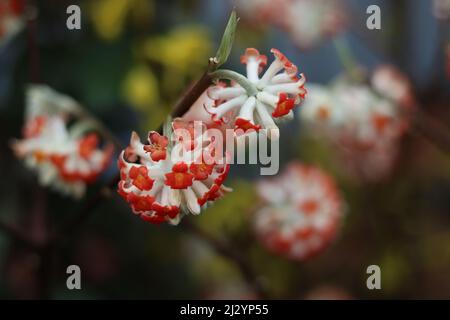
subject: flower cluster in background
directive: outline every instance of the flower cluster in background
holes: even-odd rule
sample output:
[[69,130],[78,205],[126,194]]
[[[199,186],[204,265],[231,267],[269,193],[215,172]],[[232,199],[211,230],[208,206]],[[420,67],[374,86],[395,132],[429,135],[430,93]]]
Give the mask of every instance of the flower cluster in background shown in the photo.
[[332,37],[338,34],[345,29],[347,19],[345,10],[340,0],[276,0],[272,1],[268,0],[236,0],[238,9],[246,19],[255,23],[263,25],[270,24],[282,28],[294,43],[301,48],[310,48],[315,46],[326,38]]
[[450,21],[450,1],[448,0],[433,0],[433,12],[435,16],[439,19]]
[[45,186],[49,186],[63,193],[79,198],[84,195],[87,184],[95,182],[97,178],[107,167],[110,161],[113,150],[112,144],[103,149],[99,149],[99,137],[96,133],[88,132],[89,128],[85,122],[75,122],[68,126],[70,115],[78,108],[78,104],[71,98],[58,93],[48,87],[39,85],[34,85],[29,87],[27,94],[27,105],[25,123],[23,130],[23,139],[13,141],[12,146],[17,156],[25,161],[25,165],[37,173],[40,183]]
[[343,165],[354,176],[361,179],[370,181],[382,179],[389,174],[399,151],[399,140],[407,130],[415,106],[409,81],[402,73],[391,66],[381,66],[373,72],[370,81],[370,85],[356,82],[344,77],[338,79],[327,86],[319,85],[311,85],[308,98],[301,112],[302,119],[314,130],[328,139],[335,148],[336,152],[341,156]]
[[268,250],[291,259],[299,261],[304,260],[324,250],[334,239],[342,221],[344,209],[342,200],[333,178],[318,168],[305,165],[296,162],[288,165],[284,172],[276,178],[259,181],[258,186],[259,194],[267,204],[257,211],[253,218],[254,229],[260,241]]

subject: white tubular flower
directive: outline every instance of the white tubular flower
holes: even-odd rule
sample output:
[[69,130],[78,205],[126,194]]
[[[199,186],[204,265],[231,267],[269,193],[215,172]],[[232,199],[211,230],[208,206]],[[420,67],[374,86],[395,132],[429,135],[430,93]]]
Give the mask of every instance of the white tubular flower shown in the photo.
[[[257,131],[262,128],[269,130],[269,134],[275,129],[275,134],[279,131],[274,119],[288,119],[293,117],[293,108],[299,105],[306,95],[304,74],[297,75],[298,68],[277,49],[272,49],[275,59],[260,78],[260,72],[267,62],[266,56],[262,55],[255,49],[249,48],[241,58],[241,62],[246,64],[247,74],[246,78],[236,74],[228,79],[238,80],[231,86],[227,87],[222,84],[210,87],[208,91],[208,96],[216,102],[215,106],[207,109],[213,120],[219,123],[233,121],[235,129],[241,129],[245,132],[250,129]],[[228,76],[227,72],[219,73],[218,78]]]
[[335,107],[339,109],[342,115],[343,122],[340,128],[340,138],[342,142],[351,141],[349,142],[362,147],[369,147],[381,141],[391,141],[391,139],[396,138],[403,132],[403,123],[399,117],[399,111],[396,105],[392,101],[376,95],[369,87],[361,85],[337,86],[332,93],[335,100]]
[[[99,175],[107,168],[114,148],[110,144],[103,150],[97,148],[99,141],[98,136],[93,133],[80,136],[68,131],[66,121],[66,114],[60,110],[59,101],[71,101],[71,98],[60,100],[63,96],[46,87],[31,87],[27,93],[27,101],[26,120],[23,132],[23,139],[13,141],[12,147],[17,157],[23,160],[28,167],[37,172],[39,181],[42,185],[51,187],[63,193],[79,198],[84,195],[87,184],[95,182]],[[52,96],[59,99],[52,100]]]
[[0,0],[0,46],[6,42],[17,33],[24,28],[25,24],[25,19],[24,15],[25,11],[25,0]]
[[340,225],[343,214],[343,207],[341,198],[333,179],[318,168],[306,166],[299,163],[291,163],[279,177],[261,181],[258,185],[258,192],[267,205],[258,211],[253,218],[255,232],[262,244],[270,251],[294,260],[304,260],[320,252],[327,247],[334,238]]
[[392,101],[405,109],[410,109],[414,108],[415,101],[411,83],[407,77],[399,70],[395,66],[389,65],[381,65],[374,70],[371,79],[371,84],[374,90],[380,95],[392,100]]
[[45,85],[28,85],[26,93],[26,106],[25,115],[26,119],[34,119],[39,116],[52,115],[58,114],[64,116],[78,113],[80,106],[73,98],[60,93]]
[[229,171],[229,166],[224,159],[217,161],[211,157],[211,144],[197,143],[197,138],[191,137],[196,141],[192,143],[176,142],[171,149],[168,138],[153,131],[149,133],[147,145],[142,144],[138,135],[133,131],[129,147],[121,153],[118,161],[121,177],[118,187],[118,192],[130,205],[134,213],[140,216],[143,220],[153,223],[169,222],[174,225],[178,224],[182,216],[188,212],[198,215],[206,204],[215,200],[230,190],[222,185]]
[[321,129],[328,130],[328,131],[341,125],[343,121],[341,109],[334,107],[334,98],[330,89],[324,86],[316,84],[312,84],[308,86],[308,97],[302,105],[301,118],[309,124]]

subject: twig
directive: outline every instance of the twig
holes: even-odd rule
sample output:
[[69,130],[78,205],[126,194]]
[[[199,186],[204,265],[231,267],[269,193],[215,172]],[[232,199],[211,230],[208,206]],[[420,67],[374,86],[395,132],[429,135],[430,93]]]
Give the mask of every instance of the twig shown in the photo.
[[27,23],[27,37],[29,53],[29,61],[30,75],[29,75],[31,83],[37,83],[41,81],[40,76],[40,70],[39,63],[40,59],[39,52],[36,41],[36,8],[30,3],[27,8],[28,12]]
[[242,275],[244,279],[255,291],[260,299],[264,299],[268,297],[266,290],[262,286],[257,277],[254,273],[252,268],[246,259],[236,251],[228,244],[214,237],[197,226],[196,224],[192,223],[186,218],[183,222],[183,227],[197,237],[203,240],[207,243],[218,253],[228,258],[234,262],[238,268]]
[[414,132],[419,134],[428,141],[441,151],[446,154],[450,154],[450,130],[441,122],[434,118],[430,116],[426,113],[417,108],[416,114],[413,120],[414,128],[413,126]]
[[39,251],[39,267],[37,270],[38,288],[38,292],[37,292],[39,299],[49,299],[51,296],[52,274],[53,266],[53,259],[55,251],[53,244],[49,243],[42,247]]
[[110,196],[111,189],[115,188],[115,187],[120,179],[121,178],[117,175],[110,181],[108,185],[102,188],[85,204],[80,212],[76,216],[64,223],[59,232],[55,233],[51,239],[50,243],[60,242],[63,238],[67,238],[77,232],[80,227],[86,222],[88,221],[95,209],[101,202],[104,199]]
[[334,39],[333,43],[335,47],[336,52],[339,59],[345,72],[350,79],[358,83],[363,81],[363,75],[358,63],[352,53],[348,44],[346,40],[342,36]]
[[39,250],[40,246],[35,244],[33,240],[28,237],[17,227],[4,221],[0,221],[0,230],[11,237],[12,238],[20,243],[33,250]]
[[28,238],[18,227],[9,224],[3,221],[0,221],[0,229],[10,236],[10,237],[34,252],[39,256],[39,266],[37,270],[38,296],[41,299],[48,299],[50,296],[51,282],[50,280],[51,276],[53,252],[53,247],[50,243],[44,242],[40,242],[35,239]]
[[190,87],[182,96],[175,105],[171,115],[174,118],[179,117],[185,114],[189,109],[201,95],[212,83],[212,79],[209,74],[209,70],[203,74],[201,78]]
[[[203,93],[213,82],[213,78],[211,77],[211,73],[214,69],[218,62],[214,59],[212,57],[209,61],[208,68],[201,77],[201,78],[192,84],[179,99],[176,103],[170,115],[173,118],[181,117],[182,116],[189,111],[190,108]],[[163,124],[156,130],[161,133],[162,133]]]
[[124,148],[121,142],[105,125],[89,112],[84,108],[80,106],[77,110],[76,115],[77,113],[77,116],[88,121],[102,134],[105,139],[110,141],[114,144],[116,148],[120,150]]

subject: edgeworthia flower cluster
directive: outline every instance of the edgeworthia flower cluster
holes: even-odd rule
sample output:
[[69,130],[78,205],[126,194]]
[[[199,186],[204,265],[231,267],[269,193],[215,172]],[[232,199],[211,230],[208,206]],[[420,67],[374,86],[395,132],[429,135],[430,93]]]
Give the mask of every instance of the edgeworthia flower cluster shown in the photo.
[[75,121],[69,128],[68,123],[71,111],[77,106],[75,101],[69,97],[58,93],[46,86],[36,85],[28,87],[27,96],[27,105],[22,139],[13,141],[12,147],[18,157],[24,160],[25,165],[37,173],[39,181],[42,185],[51,187],[59,192],[79,198],[84,195],[87,184],[95,182],[98,177],[107,167],[110,161],[113,150],[112,144],[102,149],[98,149],[99,138],[96,133],[88,133],[83,129],[84,124]]
[[296,162],[290,164],[281,175],[275,178],[260,181],[257,186],[260,197],[264,200],[265,204],[253,217],[253,223],[256,234],[262,245],[270,251],[294,260],[304,260],[320,252],[328,246],[335,237],[340,225],[343,214],[343,206],[341,198],[333,179],[320,169]]
[[306,94],[304,74],[298,74],[298,68],[277,49],[271,49],[275,59],[263,73],[263,70],[267,63],[267,57],[254,48],[249,48],[241,58],[241,62],[246,65],[246,78],[236,73],[218,72],[217,78],[227,78],[233,80],[229,86],[223,82],[209,88],[207,92],[209,98],[215,101],[215,105],[210,107],[205,106],[213,121],[220,124],[231,122],[231,126],[237,130],[241,129],[244,134],[248,130],[258,131],[262,129],[268,130],[269,137],[278,139],[279,133],[276,121],[293,118],[293,109],[303,101]]
[[[225,157],[217,157],[213,143],[202,137],[195,137],[189,133],[189,137],[179,140],[176,130],[173,135],[162,135],[152,130],[148,135],[147,145],[142,143],[137,133],[133,132],[129,146],[121,154],[119,158],[120,177],[119,188],[119,193],[130,205],[134,213],[146,221],[153,223],[169,222],[174,225],[178,224],[183,216],[188,213],[198,215],[207,204],[214,201],[230,189],[223,186],[229,170]],[[173,124],[175,130],[179,129]],[[183,127],[188,129],[188,124]],[[175,137],[174,141],[168,140]]]
[[243,15],[245,20],[258,25],[271,25],[279,27],[287,33],[291,40],[301,48],[310,48],[316,46],[325,39],[332,37],[344,30],[346,26],[347,16],[342,1],[337,0],[236,0],[238,11]]
[[301,117],[311,128],[328,138],[338,149],[338,154],[344,159],[344,163],[351,173],[364,179],[372,180],[381,179],[389,173],[396,157],[399,141],[409,125],[411,115],[414,109],[414,99],[408,79],[399,71],[390,66],[381,66],[374,71],[370,79],[370,85],[351,82],[345,79],[339,79],[329,86],[318,85],[314,84],[309,87],[309,97],[302,108]]

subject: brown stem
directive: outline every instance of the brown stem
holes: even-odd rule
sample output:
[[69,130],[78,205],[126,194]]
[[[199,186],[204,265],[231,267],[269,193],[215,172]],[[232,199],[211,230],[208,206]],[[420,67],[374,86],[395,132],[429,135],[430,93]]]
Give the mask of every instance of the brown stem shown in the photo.
[[36,271],[38,288],[37,297],[40,299],[47,299],[50,297],[51,281],[50,282],[52,268],[53,248],[50,244],[38,242],[37,239],[32,239],[26,236],[22,230],[15,226],[0,220],[0,230],[3,231],[13,239],[35,253],[39,256],[39,265]]
[[34,243],[34,241],[24,234],[24,232],[16,226],[8,223],[4,221],[0,221],[0,230],[2,231],[16,241],[25,246],[33,250],[39,250],[39,246]]
[[416,115],[413,120],[414,126],[415,131],[440,150],[446,154],[450,154],[450,130],[441,122],[437,119],[418,109],[417,110]]
[[192,84],[180,98],[175,105],[171,114],[172,118],[180,117],[184,115],[202,94],[212,83],[212,79],[210,75],[210,72],[215,69],[216,63],[215,59],[210,59],[209,63],[208,68],[199,80]]
[[191,233],[197,237],[201,239],[207,243],[218,253],[234,262],[238,268],[242,275],[244,279],[254,290],[258,294],[258,298],[263,299],[268,297],[266,290],[262,286],[254,272],[252,268],[246,259],[229,245],[229,244],[214,237],[197,226],[196,224],[192,223],[186,218],[183,222],[183,226]]
[[[36,39],[36,16],[29,16],[27,24],[27,35],[29,60],[30,76],[30,81],[33,83],[37,83],[41,81],[40,76],[40,72],[39,61],[40,59],[39,54],[39,50],[37,46]],[[28,11],[35,10],[30,0]]]
[[[189,111],[190,108],[209,86],[211,85],[213,80],[210,75],[210,72],[213,71],[216,65],[216,61],[214,59],[210,59],[207,71],[202,75],[200,79],[193,83],[185,92],[176,103],[170,115],[173,118],[181,117],[182,116]],[[162,133],[163,124],[156,130],[161,133]]]
[[172,118],[183,116],[201,95],[207,88],[211,85],[212,81],[211,77],[209,76],[209,72],[205,72],[200,79],[191,86],[183,95],[178,101],[175,106],[171,114]]
[[[171,118],[175,118],[183,116],[190,108],[207,88],[211,85],[212,79],[207,70],[202,76],[199,80],[192,84],[181,97],[175,105],[172,112],[170,113]],[[156,130],[162,134],[163,132],[163,124]]]
[[53,258],[55,253],[53,245],[50,243],[48,243],[39,250],[39,266],[37,270],[38,290],[37,294],[39,299],[47,299],[51,298],[52,275],[53,267]]
[[34,189],[33,195],[34,195],[34,203],[29,215],[27,218],[27,232],[35,244],[42,245],[48,242],[49,229],[49,223],[47,213],[47,193],[45,189],[38,184]]
[[80,106],[78,109],[76,114],[82,119],[84,119],[88,121],[92,124],[93,124],[96,130],[98,130],[103,137],[107,140],[113,143],[115,147],[119,150],[123,150],[123,146],[119,139],[100,121],[93,115],[84,108]]
[[49,229],[49,224],[47,210],[47,195],[46,190],[39,186],[38,185],[34,193],[35,197],[33,209],[29,218],[30,225],[27,232],[32,236],[33,241],[38,247],[37,253],[39,257],[39,265],[36,271],[37,286],[39,299],[46,299],[50,298],[52,281],[51,280],[53,251],[51,248],[49,236],[50,236]]

